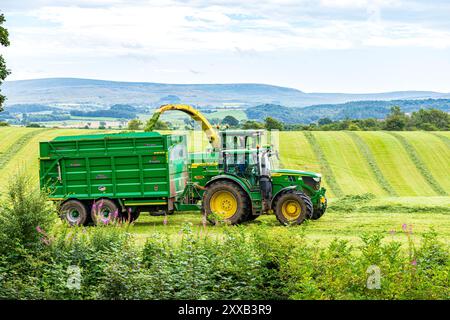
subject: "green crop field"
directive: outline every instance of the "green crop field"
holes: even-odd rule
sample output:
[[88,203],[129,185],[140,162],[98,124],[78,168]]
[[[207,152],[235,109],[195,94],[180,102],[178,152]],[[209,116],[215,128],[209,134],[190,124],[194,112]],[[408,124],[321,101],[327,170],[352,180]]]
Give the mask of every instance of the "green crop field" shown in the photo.
[[[450,178],[450,134],[446,132],[342,132],[281,132],[279,138],[280,157],[284,167],[319,172],[323,173],[323,182],[330,200],[330,210],[322,219],[308,223],[307,229],[312,239],[328,241],[335,237],[341,237],[354,242],[363,231],[383,231],[396,230],[404,223],[414,224],[419,232],[433,225],[446,240],[450,239]],[[68,129],[49,129],[13,127],[0,128],[0,176],[0,192],[5,190],[8,181],[13,174],[20,170],[28,172],[37,184],[38,168],[38,142],[51,139],[60,135],[74,135],[99,132],[94,130]],[[138,239],[142,239],[156,229],[179,230],[182,223],[187,221],[198,225],[201,217],[197,214],[188,213],[171,216],[169,226],[162,226],[163,217],[142,216],[133,227]],[[370,201],[370,206],[364,209],[358,208],[349,212],[332,209],[342,196],[372,193],[376,198]],[[274,231],[280,228],[274,216],[263,216],[252,224],[267,223],[274,226]],[[220,228],[209,232],[220,232]]]

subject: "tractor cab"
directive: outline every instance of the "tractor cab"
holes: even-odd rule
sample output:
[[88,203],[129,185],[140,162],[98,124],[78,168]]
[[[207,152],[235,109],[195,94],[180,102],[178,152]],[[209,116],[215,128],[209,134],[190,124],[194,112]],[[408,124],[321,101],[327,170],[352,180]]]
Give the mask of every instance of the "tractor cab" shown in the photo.
[[[270,163],[271,149],[269,146],[261,147],[264,136],[264,130],[225,130],[219,132],[221,144],[221,149],[219,153],[219,164],[223,171],[229,174],[233,174],[237,176],[253,180],[256,176],[265,175],[270,176]],[[251,181],[256,183],[258,181]]]

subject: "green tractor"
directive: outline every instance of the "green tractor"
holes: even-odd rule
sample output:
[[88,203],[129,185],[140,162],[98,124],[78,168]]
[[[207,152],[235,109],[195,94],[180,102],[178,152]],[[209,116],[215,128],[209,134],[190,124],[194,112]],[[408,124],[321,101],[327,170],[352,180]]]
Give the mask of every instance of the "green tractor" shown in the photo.
[[206,133],[213,148],[209,152],[195,153],[190,154],[191,162],[189,166],[189,182],[180,200],[175,203],[176,210],[192,210],[200,207],[202,212],[212,224],[222,220],[232,224],[237,224],[256,219],[259,215],[267,213],[274,213],[282,225],[293,224],[300,224],[306,219],[319,219],[324,213],[327,207],[326,190],[321,185],[321,175],[317,173],[279,168],[278,153],[272,149],[271,145],[262,145],[265,130],[225,130],[217,132],[201,114],[190,106],[180,105],[167,105],[158,110],[150,122],[149,131],[158,119],[161,113],[167,110],[179,110],[187,113],[196,120],[201,122],[202,130]]
[[168,110],[183,111],[199,122],[212,147],[205,152],[189,152],[186,135],[173,132],[164,134],[156,132],[130,132],[58,137],[50,141],[40,142],[40,183],[42,188],[51,190],[51,200],[59,203],[62,218],[72,225],[108,223],[116,219],[136,220],[142,211],[153,215],[170,214],[176,211],[201,211],[206,218],[214,224],[221,220],[231,224],[236,224],[253,220],[263,213],[274,213],[282,224],[300,224],[306,219],[319,219],[327,208],[325,190],[321,185],[321,175],[310,172],[282,169],[277,166],[278,156],[270,144],[263,143],[264,130],[229,130],[217,131],[200,112],[187,105],[166,105],[159,108],[148,123],[147,131],[151,131],[160,114]]

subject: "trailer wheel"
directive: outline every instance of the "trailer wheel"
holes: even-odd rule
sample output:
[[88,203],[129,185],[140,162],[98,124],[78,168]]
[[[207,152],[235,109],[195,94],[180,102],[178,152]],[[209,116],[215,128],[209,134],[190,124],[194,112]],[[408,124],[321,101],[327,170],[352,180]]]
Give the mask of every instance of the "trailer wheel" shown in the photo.
[[302,223],[306,218],[311,216],[313,207],[311,201],[309,197],[303,193],[298,192],[291,190],[280,195],[277,199],[275,205],[275,214],[279,222],[284,225],[298,225]]
[[215,224],[220,220],[222,220],[231,224],[238,224],[244,221],[248,213],[249,207],[249,200],[247,195],[243,189],[233,182],[225,181],[217,181],[208,186],[203,196],[202,211],[210,223]]
[[119,215],[119,209],[115,202],[111,200],[107,199],[100,199],[95,201],[91,209],[91,214],[92,220],[96,225],[103,224],[108,224],[118,219]]
[[68,200],[61,205],[60,211],[60,215],[61,219],[67,221],[71,225],[81,225],[85,224],[88,218],[88,213],[86,208],[84,204],[77,200]]
[[125,209],[127,210],[126,211],[121,213],[120,216],[123,221],[128,221],[129,223],[133,222],[139,218],[141,212],[139,208],[135,207],[129,207]]

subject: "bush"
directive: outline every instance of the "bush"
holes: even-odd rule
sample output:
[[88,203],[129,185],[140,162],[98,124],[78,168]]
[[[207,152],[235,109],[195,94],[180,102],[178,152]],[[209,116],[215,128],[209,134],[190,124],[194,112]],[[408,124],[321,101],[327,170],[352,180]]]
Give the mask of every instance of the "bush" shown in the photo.
[[0,247],[0,255],[7,255],[12,253],[19,247],[25,249],[35,250],[43,244],[43,242],[48,241],[47,236],[57,217],[56,209],[52,202],[48,201],[47,196],[44,192],[40,192],[39,187],[34,187],[35,183],[28,175],[21,173],[11,177],[7,190],[0,207],[0,242],[3,244]]

